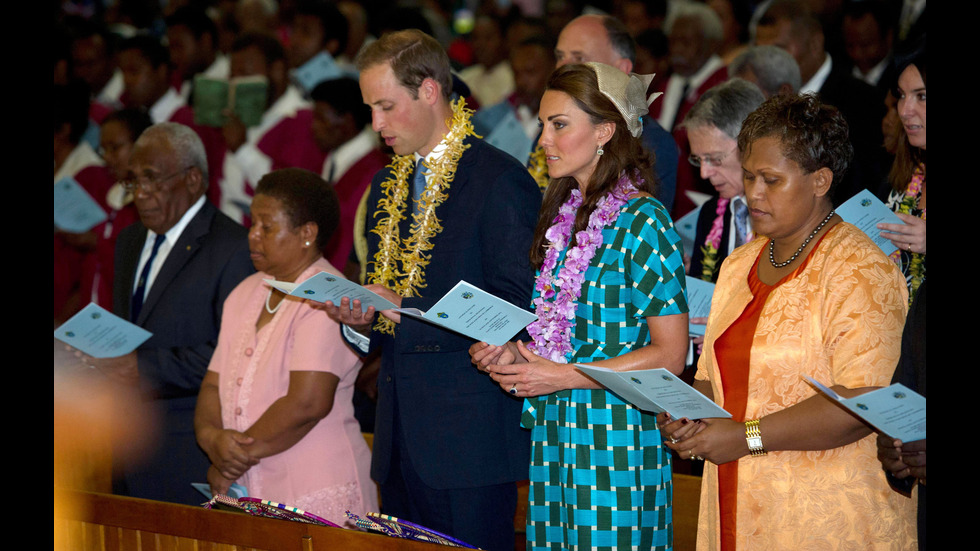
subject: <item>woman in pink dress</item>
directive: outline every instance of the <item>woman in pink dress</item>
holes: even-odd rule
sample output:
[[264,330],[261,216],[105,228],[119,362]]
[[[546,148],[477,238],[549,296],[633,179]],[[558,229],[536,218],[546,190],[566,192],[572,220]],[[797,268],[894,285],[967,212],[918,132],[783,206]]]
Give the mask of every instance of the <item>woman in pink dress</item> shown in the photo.
[[251,208],[250,251],[257,273],[243,281],[225,300],[218,345],[200,390],[195,419],[196,438],[213,463],[206,474],[213,493],[227,493],[231,483],[239,482],[251,496],[292,505],[342,525],[345,521],[345,509],[360,515],[377,508],[377,491],[369,476],[370,452],[353,415],[352,396],[360,361],[341,339],[339,327],[323,311],[319,303],[288,296],[266,284],[266,279],[298,283],[322,271],[343,277],[320,253],[338,224],[339,208],[335,191],[318,176],[302,169],[284,169],[268,174],[260,180]]

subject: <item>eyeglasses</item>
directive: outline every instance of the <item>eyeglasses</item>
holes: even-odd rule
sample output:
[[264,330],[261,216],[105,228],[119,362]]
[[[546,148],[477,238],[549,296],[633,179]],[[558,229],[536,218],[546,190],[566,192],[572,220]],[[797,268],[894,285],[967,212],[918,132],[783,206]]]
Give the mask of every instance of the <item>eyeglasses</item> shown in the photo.
[[127,177],[122,183],[127,192],[133,193],[138,188],[142,189],[145,193],[153,193],[162,188],[161,185],[176,176],[195,167],[185,167],[163,177],[152,175],[144,175],[140,176],[132,175]]
[[739,148],[737,146],[726,154],[715,156],[708,156],[702,157],[692,154],[687,158],[690,164],[696,167],[700,167],[703,165],[708,166],[719,167],[724,161],[727,158]]

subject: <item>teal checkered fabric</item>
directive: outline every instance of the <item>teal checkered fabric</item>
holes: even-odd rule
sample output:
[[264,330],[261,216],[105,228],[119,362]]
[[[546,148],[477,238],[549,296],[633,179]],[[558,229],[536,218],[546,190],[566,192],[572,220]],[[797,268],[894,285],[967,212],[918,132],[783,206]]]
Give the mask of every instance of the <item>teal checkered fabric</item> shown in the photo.
[[[672,547],[672,496],[670,456],[663,444],[654,418],[604,390],[568,390],[525,400],[524,426],[531,429],[532,449],[527,527],[528,550],[666,550]],[[682,244],[664,207],[653,198],[637,198],[627,202],[615,223],[603,229],[603,241],[587,270],[577,310],[570,363],[585,363],[622,355],[650,343],[646,317],[687,313]]]

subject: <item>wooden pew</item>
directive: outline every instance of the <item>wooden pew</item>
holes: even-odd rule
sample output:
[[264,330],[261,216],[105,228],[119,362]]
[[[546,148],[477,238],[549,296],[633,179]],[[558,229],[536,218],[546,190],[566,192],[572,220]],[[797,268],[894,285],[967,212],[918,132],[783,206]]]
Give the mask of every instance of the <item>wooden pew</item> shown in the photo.
[[701,477],[684,474],[675,473],[673,475],[673,503],[672,507],[673,519],[674,551],[694,551],[696,547],[697,526],[701,485]]
[[183,551],[316,551],[333,550],[366,551],[433,551],[447,548],[438,545],[395,538],[364,532],[301,523],[155,501],[96,493],[55,489],[54,551]]

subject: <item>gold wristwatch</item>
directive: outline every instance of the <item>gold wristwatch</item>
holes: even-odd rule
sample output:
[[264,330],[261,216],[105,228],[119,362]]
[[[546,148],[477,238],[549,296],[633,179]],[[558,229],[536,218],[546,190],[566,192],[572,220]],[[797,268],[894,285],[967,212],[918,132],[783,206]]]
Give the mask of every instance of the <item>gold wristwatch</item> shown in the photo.
[[759,421],[760,420],[756,419],[745,422],[745,427],[746,439],[751,456],[761,456],[767,454],[762,442]]

